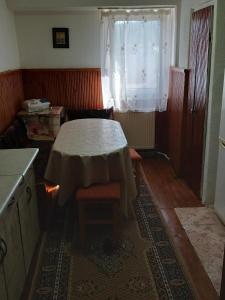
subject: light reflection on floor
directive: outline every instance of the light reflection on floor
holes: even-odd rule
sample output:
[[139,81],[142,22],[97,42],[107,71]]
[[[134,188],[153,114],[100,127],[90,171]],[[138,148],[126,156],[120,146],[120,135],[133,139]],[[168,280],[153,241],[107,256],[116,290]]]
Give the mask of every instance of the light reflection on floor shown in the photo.
[[212,284],[219,295],[222,274],[223,258],[224,253],[225,235],[225,226],[221,222],[215,213],[213,209],[204,207],[193,207],[191,208],[175,208],[176,213],[189,239],[202,263],[203,266],[212,282]]

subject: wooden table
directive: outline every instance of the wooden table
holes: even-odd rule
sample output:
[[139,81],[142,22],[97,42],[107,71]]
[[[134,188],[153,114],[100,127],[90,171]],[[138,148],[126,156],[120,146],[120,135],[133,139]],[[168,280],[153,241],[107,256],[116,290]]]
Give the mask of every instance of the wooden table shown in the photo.
[[97,119],[81,119],[64,123],[61,128],[52,148],[49,159],[45,175],[45,179],[52,183],[60,186],[59,193],[59,204],[63,205],[79,186],[88,186],[95,183],[106,183],[112,181],[121,181],[121,208],[125,216],[128,216],[128,203],[135,198],[137,193],[133,173],[131,160],[129,154],[127,142],[121,127],[119,123],[113,120]]

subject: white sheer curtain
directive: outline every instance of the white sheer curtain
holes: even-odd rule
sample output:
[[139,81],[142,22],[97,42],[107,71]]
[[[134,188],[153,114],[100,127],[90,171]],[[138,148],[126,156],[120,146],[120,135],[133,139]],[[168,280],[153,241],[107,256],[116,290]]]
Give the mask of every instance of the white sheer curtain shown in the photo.
[[116,11],[102,12],[101,31],[101,64],[102,86],[104,106],[107,107],[113,106],[115,110],[122,111],[134,111],[147,112],[159,110],[160,111],[166,110],[167,102],[169,66],[174,64],[174,51],[175,13],[175,9],[155,9],[153,10],[146,10]]

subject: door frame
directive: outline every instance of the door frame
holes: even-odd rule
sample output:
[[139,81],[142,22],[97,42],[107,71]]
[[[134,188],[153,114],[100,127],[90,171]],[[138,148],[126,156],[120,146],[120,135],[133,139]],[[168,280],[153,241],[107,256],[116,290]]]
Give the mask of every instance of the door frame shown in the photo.
[[202,195],[202,201],[205,205],[213,207],[215,199],[216,178],[219,143],[218,138],[219,134],[220,114],[221,116],[222,99],[224,75],[225,61],[225,42],[224,35],[225,21],[224,17],[225,13],[225,0],[215,0],[212,4],[214,7],[213,30],[212,57],[210,77],[209,98],[208,102],[207,125],[205,144],[204,149],[205,151],[203,159],[203,164]]
[[208,1],[201,3],[196,4],[192,9],[192,11],[195,11],[193,12],[209,7],[209,6],[213,6],[215,5],[215,1],[213,0],[208,0]]

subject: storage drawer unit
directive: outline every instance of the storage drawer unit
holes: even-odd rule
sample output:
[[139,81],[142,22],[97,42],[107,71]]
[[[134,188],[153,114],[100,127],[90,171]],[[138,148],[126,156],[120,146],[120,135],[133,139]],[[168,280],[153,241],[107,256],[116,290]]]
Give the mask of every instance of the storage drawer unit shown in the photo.
[[42,111],[29,113],[25,111],[20,111],[18,114],[23,120],[26,126],[27,130],[27,134],[30,139],[37,140],[54,140],[56,137],[59,131],[61,123],[61,120],[64,116],[64,108],[61,106],[54,106]]

